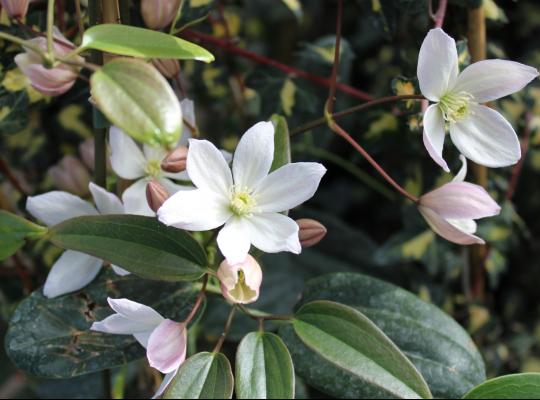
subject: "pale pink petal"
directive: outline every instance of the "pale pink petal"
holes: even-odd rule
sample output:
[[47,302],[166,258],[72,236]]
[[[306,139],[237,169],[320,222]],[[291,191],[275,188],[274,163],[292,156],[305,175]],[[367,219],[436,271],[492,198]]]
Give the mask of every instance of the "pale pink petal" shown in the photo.
[[460,229],[443,218],[434,211],[429,208],[420,206],[419,210],[422,215],[433,231],[451,242],[463,245],[484,244],[484,240],[472,234],[466,232]]
[[160,324],[164,319],[159,313],[150,307],[127,299],[116,299],[108,298],[108,303],[113,310],[124,317],[143,324],[153,325],[154,327]]
[[185,359],[187,347],[187,333],[185,324],[179,323],[166,319],[155,329],[149,338],[147,352],[147,357],[151,367],[158,369],[161,373],[170,373],[178,369]]
[[451,171],[442,156],[445,136],[445,122],[442,114],[437,104],[434,104],[429,106],[424,115],[423,122],[424,127],[423,136],[423,143],[432,159],[447,172]]
[[[218,278],[221,283],[221,290],[224,297],[228,300],[234,303],[247,304],[255,302],[258,299],[263,277],[262,269],[256,260],[252,256],[248,255],[244,262],[232,265],[226,260],[221,263],[217,273]],[[241,270],[244,279],[241,282],[239,276]]]

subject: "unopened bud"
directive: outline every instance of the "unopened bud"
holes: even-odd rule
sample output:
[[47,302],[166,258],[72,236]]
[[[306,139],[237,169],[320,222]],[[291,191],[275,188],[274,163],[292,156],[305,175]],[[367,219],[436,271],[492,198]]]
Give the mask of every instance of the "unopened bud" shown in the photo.
[[11,18],[24,18],[26,15],[28,10],[29,0],[0,0],[1,4]]
[[233,265],[229,264],[226,260],[221,263],[217,272],[217,276],[221,283],[221,287],[222,295],[228,300],[234,303],[247,304],[255,302],[258,298],[263,275],[260,265],[252,256],[248,255],[245,261],[241,263]]
[[311,219],[300,219],[296,221],[299,227],[299,237],[302,248],[306,248],[311,247],[319,243],[326,235],[327,231],[326,227],[319,222],[315,220]]
[[152,59],[152,63],[165,78],[171,79],[175,77],[179,74],[180,70],[180,65],[178,60],[174,59]]
[[141,13],[146,26],[151,29],[159,30],[164,28],[172,22],[178,9],[180,0],[141,0]]
[[156,213],[163,204],[170,196],[170,195],[166,188],[156,180],[152,180],[147,184],[146,191],[147,201],[150,208]]
[[181,146],[169,153],[163,160],[161,164],[162,170],[168,172],[172,173],[176,173],[181,172],[186,170],[187,159],[188,153],[188,148],[184,146]]
[[58,164],[49,169],[49,174],[53,181],[55,186],[60,189],[74,194],[83,197],[88,194],[88,187],[90,180],[90,175],[83,163],[73,156],[69,155],[63,158]]

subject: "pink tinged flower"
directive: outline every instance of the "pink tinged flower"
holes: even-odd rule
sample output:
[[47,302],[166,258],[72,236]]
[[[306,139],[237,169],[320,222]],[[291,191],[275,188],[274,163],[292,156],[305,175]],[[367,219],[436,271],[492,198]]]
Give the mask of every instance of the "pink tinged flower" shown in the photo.
[[538,76],[537,69],[515,62],[497,59],[476,62],[459,72],[457,51],[455,41],[441,29],[437,28],[430,31],[426,37],[420,49],[417,73],[421,91],[425,97],[435,104],[430,105],[424,115],[424,126],[423,141],[428,152],[435,162],[449,173],[449,168],[442,155],[446,131],[448,129],[453,142],[461,153],[476,163],[490,167],[502,167],[514,164],[521,158],[521,152],[518,138],[512,126],[500,113],[480,104],[495,100],[518,91]]
[[[474,235],[476,231],[476,219],[499,215],[500,207],[482,187],[469,183],[455,180],[420,197],[418,207],[420,212],[430,226],[437,234],[454,243],[465,245],[485,243],[482,239]],[[464,176],[463,168],[458,175],[458,179]]]
[[[90,182],[89,188],[95,203],[95,207],[78,197],[66,192],[55,191],[28,198],[26,206],[28,212],[37,219],[43,222],[48,226],[54,226],[68,219],[84,216],[104,214],[124,214],[124,208],[120,200],[113,194]],[[103,261],[83,253],[67,250],[60,257],[51,268],[43,289],[45,297],[52,298],[82,289],[94,279],[102,268]],[[118,266],[112,266],[117,275],[126,275],[129,273]]]
[[141,11],[143,19],[147,27],[156,30],[162,29],[171,24],[175,16],[181,0],[141,0]]
[[[78,70],[77,68],[63,64],[57,66],[49,69],[44,66],[40,55],[27,48],[25,53],[18,54],[15,58],[15,61],[20,70],[29,78],[33,87],[42,93],[49,96],[58,96],[68,91],[74,84],[77,78]],[[54,35],[55,39],[54,46],[54,53],[61,56],[67,56],[75,47],[55,28]],[[43,37],[39,37],[28,41],[46,51],[47,49],[47,40]],[[77,56],[73,56],[73,61],[84,61],[83,57]]]
[[166,201],[158,211],[158,217],[164,224],[191,231],[207,231],[223,226],[218,235],[217,241],[219,247],[229,264],[233,265],[244,262],[252,244],[260,250],[270,253],[289,251],[297,254],[302,251],[298,235],[299,228],[295,221],[280,213],[301,204],[313,196],[326,170],[321,164],[308,162],[288,164],[269,174],[274,152],[274,128],[271,122],[259,122],[243,135],[235,152],[231,171],[224,156],[214,145],[207,141],[191,139],[187,161],[187,173],[197,189],[178,192]]
[[8,15],[12,18],[24,18],[27,13],[29,4],[29,0],[0,0],[2,6],[6,11]]
[[147,350],[147,356],[150,366],[166,374],[176,371],[184,361],[186,357],[187,343],[187,332],[185,324],[165,319],[152,333],[149,338]]
[[241,263],[232,265],[225,260],[221,264],[217,272],[217,275],[221,283],[221,290],[224,297],[228,300],[234,303],[247,304],[255,302],[259,296],[259,292],[262,281],[263,275],[260,265],[251,255],[247,255],[245,261]]

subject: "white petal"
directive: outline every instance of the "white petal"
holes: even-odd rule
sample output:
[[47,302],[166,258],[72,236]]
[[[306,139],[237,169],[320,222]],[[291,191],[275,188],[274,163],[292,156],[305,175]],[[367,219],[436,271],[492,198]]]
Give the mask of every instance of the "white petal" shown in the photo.
[[144,146],[143,144],[143,153],[146,159],[146,162],[152,161],[156,161],[160,163],[164,159],[168,152],[163,148],[161,147],[156,147],[150,146],[145,144]]
[[115,265],[111,265],[111,267],[116,274],[120,276],[125,276],[130,275],[130,272],[120,267]]
[[108,298],[108,302],[111,308],[120,315],[130,320],[150,326],[158,326],[164,319],[159,313],[152,308],[140,303],[135,302],[127,299],[116,299]]
[[241,188],[245,188],[252,189],[267,175],[271,167],[274,155],[274,127],[272,122],[259,122],[249,129],[242,137],[235,151],[233,161],[233,172],[234,184]]
[[146,349],[148,346],[148,342],[150,337],[152,333],[155,328],[154,329],[143,332],[139,332],[133,333],[133,335],[138,342]]
[[68,250],[63,253],[53,266],[49,273],[43,289],[44,295],[49,298],[53,298],[61,295],[79,290],[88,285],[98,274],[102,266],[103,262],[96,258],[83,253]]
[[485,106],[470,104],[471,115],[465,119],[456,123],[450,125],[450,133],[452,141],[464,156],[477,163],[489,167],[503,167],[515,164],[521,158],[521,152],[519,140],[512,126],[500,113]]
[[263,251],[269,253],[274,253],[284,251],[300,254],[301,250],[301,246],[298,234],[299,228],[297,223],[290,218],[284,215],[276,213],[269,213],[265,214],[257,214],[249,220],[251,241],[254,246]]
[[118,197],[99,186],[91,182],[89,185],[89,188],[97,208],[101,214],[124,214],[124,207],[122,203]]
[[204,231],[216,228],[224,224],[232,215],[229,206],[228,200],[219,196],[214,193],[196,189],[194,190],[179,191],[167,200],[158,211],[158,217],[160,221],[166,225],[173,226],[182,229],[193,231]]
[[426,207],[419,206],[420,213],[422,214],[433,231],[449,241],[462,245],[481,244],[486,243],[481,238],[466,232],[460,229],[453,224],[444,219],[432,210]]
[[467,173],[467,159],[462,155],[460,155],[459,158],[462,163],[462,166],[459,171],[453,179],[452,181],[455,182],[462,182],[465,180]]
[[163,171],[163,176],[170,179],[181,181],[188,181],[190,180],[187,171],[183,171],[176,173],[174,173]]
[[122,200],[124,204],[125,213],[130,214],[146,216],[155,216],[155,214],[149,206],[147,201],[146,192],[146,188],[148,181],[147,179],[140,179],[131,185],[129,188],[125,190],[122,196]]
[[160,386],[152,398],[152,399],[156,399],[160,397],[164,392],[177,374],[178,370],[176,370],[172,372],[165,375]]
[[193,190],[193,187],[184,185],[180,185],[175,183],[169,179],[165,178],[162,178],[158,180],[161,185],[163,185],[170,195],[172,195],[176,193],[181,190],[187,191],[188,190]]
[[95,322],[92,325],[91,330],[100,332],[113,334],[136,335],[136,339],[146,348],[147,339],[155,327],[154,325],[142,323],[129,319],[118,314],[113,314],[101,321]]
[[37,219],[43,221],[46,225],[51,226],[58,224],[68,219],[81,216],[98,215],[97,211],[92,205],[78,197],[66,192],[55,191],[27,198],[26,208],[29,213]]
[[309,162],[296,163],[288,164],[273,172],[261,181],[254,193],[257,203],[257,210],[264,213],[271,212],[282,212],[293,208],[301,204],[311,198],[315,193],[322,178],[326,171],[326,169],[322,164]]
[[463,91],[472,94],[476,102],[481,103],[489,102],[516,92],[520,90],[538,76],[538,69],[516,62],[496,59],[494,60],[484,60],[472,64],[462,71],[457,80],[453,91]]
[[426,149],[433,160],[447,172],[450,171],[448,166],[442,155],[444,145],[445,133],[445,122],[442,114],[437,104],[430,105],[424,114],[423,123],[424,127],[423,136],[423,142]]
[[436,28],[429,31],[429,32],[424,40],[420,50],[417,71],[421,93],[431,101],[438,101],[447,90],[453,86],[459,72],[457,48],[454,39],[449,36],[440,28]]
[[[180,103],[180,107],[181,105],[183,119],[193,128],[197,129],[196,119],[195,114],[195,109],[194,103],[191,99],[185,98]],[[184,128],[180,139],[178,143],[179,146],[186,146],[189,140],[193,134],[190,127],[187,126],[187,124],[184,124]]]
[[462,220],[458,219],[447,219],[446,221],[448,222],[462,231],[467,232],[465,233],[473,234],[476,232],[477,228],[477,224],[474,220],[470,219],[466,219]]
[[217,238],[217,242],[220,250],[229,264],[233,265],[244,262],[248,254],[250,247],[250,230],[247,222],[245,218],[232,217],[220,231]]
[[191,139],[189,149],[187,160],[187,170],[190,178],[195,186],[208,192],[214,192],[228,198],[230,191],[233,185],[232,175],[229,167],[225,159],[219,150],[211,143],[205,140],[201,140]]
[[109,129],[109,141],[111,149],[111,155],[110,159],[112,168],[115,173],[122,178],[134,180],[144,176],[145,174],[146,160],[140,148],[133,139],[117,127],[114,126]]

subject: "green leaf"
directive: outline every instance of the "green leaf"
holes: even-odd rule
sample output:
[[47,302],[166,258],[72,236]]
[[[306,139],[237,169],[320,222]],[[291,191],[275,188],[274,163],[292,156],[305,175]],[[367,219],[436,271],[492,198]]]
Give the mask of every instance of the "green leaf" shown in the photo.
[[37,238],[46,234],[47,228],[33,223],[21,217],[2,210],[0,210],[0,260],[4,260],[14,254],[19,248],[23,246],[25,242],[24,238]]
[[[320,381],[313,380],[313,376],[302,370],[305,365],[300,352],[296,354],[300,359],[299,366],[295,359],[297,373],[306,377],[309,384],[335,397],[348,397],[371,398],[375,397],[398,398],[432,398],[428,386],[413,365],[376,325],[358,311],[345,305],[327,301],[315,301],[302,306],[297,312],[293,324],[294,332],[309,349],[308,353],[314,353],[321,362],[311,366],[318,369],[318,373],[326,376]],[[343,375],[347,377],[345,381],[335,379]],[[295,350],[289,345],[292,353],[295,357]],[[338,374],[333,373],[338,370]]]
[[51,228],[49,239],[55,244],[63,248],[82,252],[110,262],[144,278],[171,281],[194,280],[201,277],[207,264],[206,255],[200,245],[185,231],[161,224],[156,218],[131,215],[108,215],[104,216],[88,216],[71,219]]
[[540,373],[523,373],[498,377],[487,381],[474,388],[463,397],[465,399],[540,399]]
[[236,396],[240,399],[295,399],[295,376],[291,357],[283,341],[276,334],[260,332],[252,332],[243,339],[238,348],[236,358]]
[[22,301],[12,316],[5,342],[6,352],[17,367],[31,374],[47,378],[67,378],[102,370],[124,364],[143,357],[145,352],[142,346],[130,335],[111,335],[88,330],[93,322],[102,320],[113,313],[107,302],[107,297],[118,298],[126,298],[153,307],[165,317],[175,320],[182,320],[189,314],[196,300],[198,289],[192,284],[159,282],[140,279],[132,275],[121,277],[110,271],[104,271],[82,291],[48,300],[39,289],[26,299]]
[[270,171],[273,171],[291,162],[291,158],[290,139],[289,131],[286,119],[282,116],[275,114],[271,117],[271,121],[275,127],[274,146],[274,157],[272,165]]
[[435,397],[444,398],[459,398],[469,390],[485,380],[485,367],[481,356],[467,332],[455,321],[438,308],[421,300],[415,295],[396,286],[365,275],[354,273],[339,273],[319,277],[309,282],[303,296],[303,303],[319,300],[330,300],[356,308],[374,322],[401,350],[413,363],[422,374]]
[[154,67],[143,61],[131,59],[117,59],[108,63],[91,76],[91,93],[99,108],[112,123],[117,126],[137,140],[155,146],[172,146],[180,139],[182,128],[182,114],[179,102],[171,87],[166,80]]
[[234,382],[231,366],[226,356],[220,353],[201,352],[188,359],[181,367],[166,391],[164,398],[169,399],[228,399],[232,398]]
[[208,62],[214,61],[214,56],[205,49],[197,45],[182,39],[160,32],[126,25],[116,24],[101,24],[88,29],[83,36],[82,48],[98,50],[109,53],[133,57],[152,58],[194,60]]

